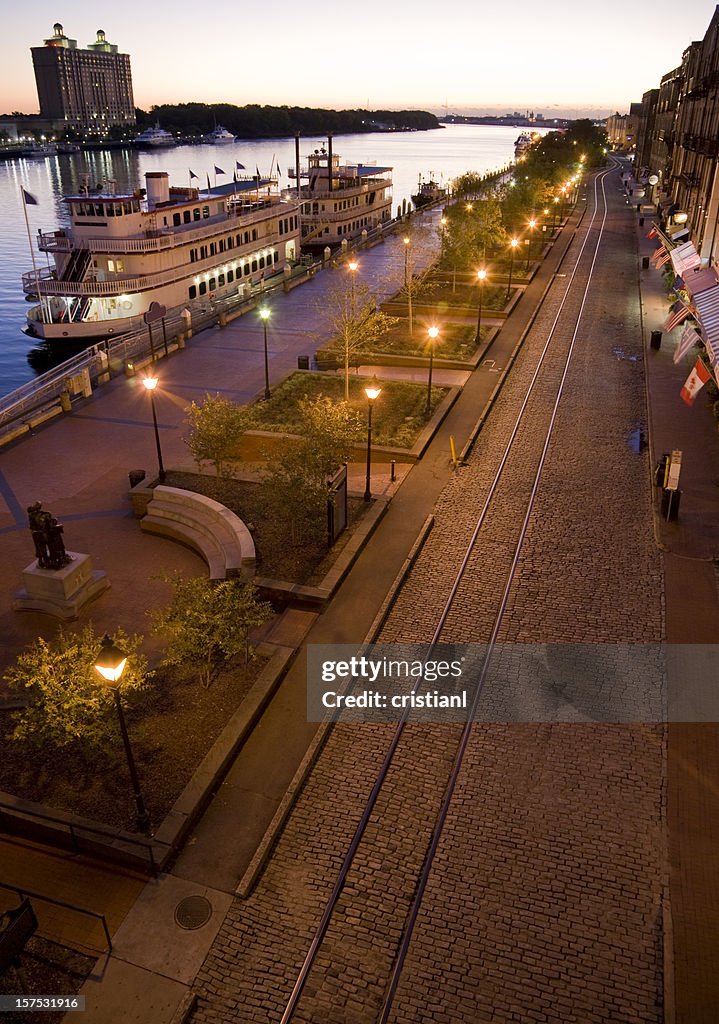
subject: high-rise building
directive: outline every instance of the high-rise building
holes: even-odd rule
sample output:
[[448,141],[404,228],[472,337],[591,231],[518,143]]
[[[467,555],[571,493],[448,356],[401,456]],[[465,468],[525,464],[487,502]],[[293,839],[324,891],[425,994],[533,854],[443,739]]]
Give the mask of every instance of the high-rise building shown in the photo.
[[77,47],[77,41],[65,36],[63,26],[56,22],[53,37],[44,41],[44,45],[31,48],[40,106],[40,116],[64,122],[65,128],[86,135],[105,137],[112,126],[130,127],[136,123],[129,54],[118,53],[118,47],[107,42],[104,31],[98,29],[96,41],[83,49]]

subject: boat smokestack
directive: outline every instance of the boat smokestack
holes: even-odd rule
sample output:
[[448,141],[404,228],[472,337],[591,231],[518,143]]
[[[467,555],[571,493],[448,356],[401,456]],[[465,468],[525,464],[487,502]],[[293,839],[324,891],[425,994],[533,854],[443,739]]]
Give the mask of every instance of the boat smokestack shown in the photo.
[[167,172],[146,172],[145,176],[146,182],[146,195],[148,206],[152,207],[169,202],[170,197],[169,184],[169,176]]
[[301,195],[300,168],[300,132],[295,132],[295,165],[296,173],[297,191],[298,199]]
[[328,133],[328,189],[331,193],[333,189],[333,160],[332,137],[332,133]]

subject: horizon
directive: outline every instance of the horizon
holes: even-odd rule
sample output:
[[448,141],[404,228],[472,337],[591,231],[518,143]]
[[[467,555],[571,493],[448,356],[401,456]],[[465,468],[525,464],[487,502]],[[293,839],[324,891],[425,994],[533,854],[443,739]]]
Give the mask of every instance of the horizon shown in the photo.
[[[271,47],[252,45],[242,27],[218,35],[215,20],[197,25],[194,9],[180,1],[179,15],[186,9],[189,18],[153,16],[136,0],[130,0],[119,18],[91,15],[75,0],[59,12],[56,4],[42,0],[30,10],[6,18],[0,90],[0,107],[34,115],[39,109],[30,49],[52,35],[52,25],[60,20],[67,35],[84,48],[95,36],[98,26],[104,26],[109,41],[131,57],[135,106],[146,111],[166,103],[197,102],[378,110],[422,109],[443,117],[446,112],[483,117],[530,110],[548,117],[597,118],[626,112],[647,90],[658,87],[661,77],[681,63],[682,52],[694,39],[703,39],[716,5],[690,0],[682,10],[682,39],[668,15],[676,13],[666,0],[654,4],[651,25],[643,26],[640,48],[626,26],[626,8],[611,0],[600,23],[589,9],[572,12],[571,24],[558,0],[552,0],[539,11],[527,0],[518,0],[505,24],[492,23],[489,39],[481,19],[465,0],[457,0],[443,13],[442,26],[447,29],[447,45],[438,50],[433,32],[416,37],[411,60],[395,54],[390,42],[408,30],[405,15],[390,12],[382,24],[382,37],[371,24],[358,23],[351,10],[333,13],[330,29],[309,33],[302,54],[297,54],[297,14],[287,0],[281,0],[275,11],[279,31]],[[426,15],[429,24],[439,21],[426,0],[420,1],[412,16],[415,24]],[[314,74],[315,54],[322,54],[322,74]],[[126,30],[132,24],[144,26],[141,32]],[[452,39],[452,17],[460,31]],[[370,53],[370,62],[352,60]]]

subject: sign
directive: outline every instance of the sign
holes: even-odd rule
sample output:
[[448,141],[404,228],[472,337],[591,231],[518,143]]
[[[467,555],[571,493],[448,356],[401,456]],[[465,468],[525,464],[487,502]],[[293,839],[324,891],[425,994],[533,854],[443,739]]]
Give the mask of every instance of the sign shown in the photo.
[[682,454],[681,450],[673,450],[671,454],[670,459],[667,476],[667,481],[665,486],[667,490],[677,490],[678,488],[681,468]]
[[648,179],[648,183],[653,186],[655,186],[659,181],[659,177],[655,174],[651,174]]
[[153,301],[143,316],[144,322],[148,325],[163,319],[166,315],[167,311],[165,306],[155,301]]

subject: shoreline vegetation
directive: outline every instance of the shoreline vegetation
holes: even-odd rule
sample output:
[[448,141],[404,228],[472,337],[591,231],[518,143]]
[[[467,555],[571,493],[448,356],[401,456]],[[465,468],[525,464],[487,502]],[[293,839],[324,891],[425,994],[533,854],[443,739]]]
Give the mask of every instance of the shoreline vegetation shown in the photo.
[[305,136],[333,132],[341,134],[382,131],[428,130],[442,127],[434,114],[419,110],[405,110],[399,111],[351,109],[341,110],[292,106],[262,106],[254,103],[241,107],[226,103],[209,104],[193,103],[154,105],[150,111],[136,110],[138,130],[151,126],[157,121],[167,130],[185,135],[202,135],[212,130],[215,124],[221,124],[240,138],[269,138],[290,136],[298,132]]

